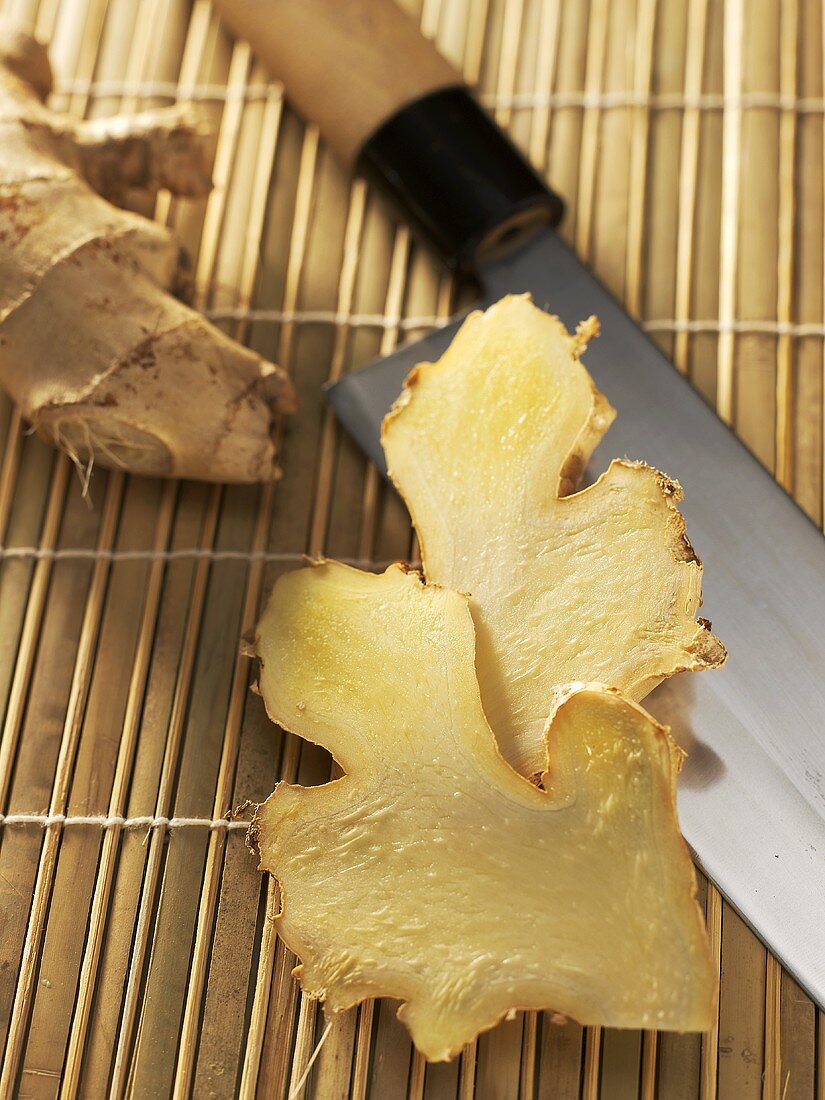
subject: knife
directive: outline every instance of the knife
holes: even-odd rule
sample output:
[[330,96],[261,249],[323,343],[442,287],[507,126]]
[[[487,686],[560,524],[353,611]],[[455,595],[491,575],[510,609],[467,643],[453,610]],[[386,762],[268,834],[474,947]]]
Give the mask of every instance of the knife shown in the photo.
[[[669,679],[651,698],[651,707],[690,751],[678,793],[681,826],[698,864],[816,1003],[825,1008],[825,539],[554,231],[563,205],[469,94],[458,76],[392,0],[219,0],[217,5],[234,31],[249,40],[302,114],[314,121],[343,164],[362,173],[384,190],[455,271],[479,279],[482,308],[508,293],[527,291],[571,327],[594,311],[600,318],[603,337],[588,349],[586,365],[619,414],[594,462],[625,453],[674,474],[685,488],[688,529],[705,562],[705,604],[731,655],[723,672]],[[438,358],[453,338],[458,320],[327,388],[332,408],[376,465],[385,471],[379,427],[412,365]]]

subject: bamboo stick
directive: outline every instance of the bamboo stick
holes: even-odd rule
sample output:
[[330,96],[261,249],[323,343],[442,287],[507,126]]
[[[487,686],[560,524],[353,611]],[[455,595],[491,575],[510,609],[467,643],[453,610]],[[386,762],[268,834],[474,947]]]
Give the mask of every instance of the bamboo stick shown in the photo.
[[585,1030],[581,1093],[582,1100],[597,1100],[599,1089],[600,1068],[602,1044],[602,1029],[598,1027],[587,1027]]
[[745,927],[736,913],[726,906],[722,931],[722,985],[720,999],[718,1097],[736,1096],[745,1100],[761,1098],[763,1069],[766,955],[765,950]]
[[[685,108],[683,114],[680,157],[678,228],[675,269],[676,284],[674,318],[684,323],[690,318],[693,283],[694,234],[696,215],[700,141],[700,110],[695,106]],[[708,0],[691,0],[688,15],[685,61],[684,94],[695,101],[702,92],[708,18]],[[687,330],[676,334],[674,345],[674,361],[681,373],[689,374]]]
[[[88,690],[78,731],[66,811],[69,816],[106,813],[118,774],[119,740],[116,733],[125,723],[128,708],[139,706],[142,683],[122,674],[124,666],[130,669],[137,654],[151,565],[145,560],[111,562],[97,639],[88,675]],[[23,1081],[40,1078],[45,1069],[66,1080],[65,1058],[87,939],[86,914],[93,908],[94,882],[102,844],[112,844],[117,832],[90,825],[64,831],[55,864],[48,921],[45,929],[23,1067]],[[171,504],[158,515],[159,483],[146,481],[127,483],[117,525],[116,547],[127,551],[151,547],[153,531],[162,537],[164,525],[171,521]],[[122,757],[119,780],[126,779]]]
[[[135,1030],[140,1013],[141,978],[149,949],[154,905],[160,877],[164,838],[163,831],[155,830],[151,835],[130,960],[128,977],[114,1058],[111,1093],[115,1098],[125,1095],[130,1072]],[[203,615],[209,571],[208,559],[201,559],[196,568],[189,613],[182,647],[179,673],[170,717],[161,775],[154,811],[157,816],[169,816],[172,806],[173,784],[178,765],[186,708],[197,652],[197,639]],[[202,547],[211,546],[215,537],[220,501],[220,488],[215,488],[210,493],[201,542]]]
[[[171,830],[165,850],[159,852],[157,878],[148,878],[143,900],[146,912],[152,905],[152,953],[146,956],[145,977],[131,1068],[130,1088],[140,1095],[169,1095],[172,1091],[187,989],[192,978],[192,948],[197,926],[198,905],[212,832],[204,829]],[[174,786],[169,788],[170,809],[177,817],[211,818],[221,761],[244,598],[247,565],[239,561],[218,561],[210,570],[185,722],[180,737]],[[224,496],[216,538],[217,547],[249,546],[255,521],[255,492],[245,498]],[[231,807],[224,805],[217,816],[224,817]]]
[[[584,107],[579,155],[579,168],[575,226],[575,244],[578,254],[587,260],[591,257],[596,171],[601,120],[601,109],[593,103]],[[587,54],[584,89],[585,97],[593,100],[598,97],[603,86],[605,59],[607,47],[609,9],[606,0],[591,0],[587,30]]]
[[3,9],[4,15],[29,32],[34,31],[37,18],[38,0],[6,0]]
[[[699,128],[699,158],[691,262],[690,312],[693,318],[719,318],[720,285],[719,280],[722,252],[722,189],[723,185],[725,128],[728,122],[723,108],[718,111],[703,111]],[[721,103],[725,103],[725,3],[711,0],[707,8],[705,53],[702,80],[703,93],[718,96]],[[690,334],[685,349],[687,356],[686,366],[691,382],[712,405],[716,402],[718,383],[719,349],[718,331]]]
[[800,989],[791,977],[782,971],[780,977],[779,1025],[781,1030],[779,1046],[781,1056],[778,1075],[779,1094],[782,1099],[798,1096],[807,1100],[815,1100],[816,1062],[816,1009],[812,1002]]
[[[742,110],[739,105],[742,89],[744,18],[745,0],[727,0],[725,5],[724,74],[725,99],[722,165],[723,169],[721,222],[722,227],[719,280],[719,320],[722,325],[729,325],[735,318],[738,243],[739,239]],[[727,423],[732,423],[734,416],[734,332],[724,329],[719,338],[716,408],[718,415]]]
[[640,1077],[642,1046],[642,1033],[638,1031],[618,1032],[612,1029],[604,1029],[602,1037],[601,1062],[599,1072],[599,1087],[601,1095],[608,1095],[616,1100],[635,1100],[640,1095],[641,1087]]
[[[115,861],[120,839],[118,830],[108,830],[104,836],[84,955],[61,1088],[61,1096],[69,1097],[77,1094],[81,1064],[91,1007],[94,977],[98,969],[102,946],[105,915],[108,910],[114,878]],[[126,799],[134,759],[141,707],[148,677],[152,640],[156,627],[165,565],[159,558],[151,565],[136,651],[136,657],[129,685],[129,692],[114,779],[107,812],[113,816],[126,813]],[[163,549],[168,544],[175,504],[176,487],[170,482],[165,490],[159,514],[153,549]]]
[[[26,688],[21,676],[26,665],[19,665],[18,658],[26,649],[34,636],[32,629],[42,609],[39,598],[30,607],[29,596],[35,576],[39,577],[38,585],[51,575],[51,567],[38,572],[36,559],[5,558],[0,564],[0,695],[7,708],[0,730],[0,779],[6,788],[10,753],[14,753],[19,734],[21,690]],[[37,439],[22,440],[14,434],[9,434],[4,459],[7,491],[0,530],[5,544],[12,547],[36,544],[42,535],[52,542],[47,551],[53,549],[55,532],[44,526],[44,517],[48,512],[50,498],[47,492],[55,455]],[[63,488],[57,505],[62,503]]]
[[762,1096],[763,1100],[782,1100],[782,1054],[781,1031],[781,965],[768,953],[766,964],[764,1037],[764,1062]]
[[[42,845],[15,995],[12,1009],[2,1073],[0,1077],[0,1097],[11,1097],[15,1091],[19,1064],[24,1052],[25,1037],[33,1000],[37,965],[48,916],[48,904],[55,873],[62,829],[58,824],[46,828]],[[72,769],[77,750],[84,707],[87,699],[94,652],[98,637],[109,566],[106,558],[99,558],[94,567],[85,607],[49,805],[50,816],[66,813]],[[114,474],[109,478],[97,549],[109,549],[114,540],[123,489],[123,475]]]
[[[559,231],[568,242],[574,242],[579,220],[578,201],[580,194],[581,141],[583,129],[583,110],[581,105],[567,108],[557,107],[551,118],[547,171],[551,184],[565,200],[567,209]],[[573,95],[581,91],[586,83],[589,36],[589,4],[571,4],[567,2],[561,6],[559,26],[559,42],[565,44],[564,49],[559,49],[555,91],[559,96]]]
[[[656,326],[655,318],[673,318],[676,310],[676,274],[674,256],[677,249],[679,226],[679,203],[675,200],[679,193],[682,175],[681,142],[684,130],[683,120],[686,113],[682,99],[684,92],[688,26],[688,4],[657,6],[648,104],[655,102],[661,106],[650,110],[644,222],[644,240],[641,263],[643,272],[655,273],[655,278],[645,277],[640,312]],[[654,339],[669,357],[673,356],[675,336],[672,332],[652,328]]]
[[[60,569],[47,557],[17,578],[25,582],[16,600],[5,599],[3,607],[14,623],[12,637],[17,636],[17,645],[8,653],[10,667],[4,678],[6,711],[0,743],[0,791],[4,807],[47,803],[62,721],[57,701],[68,695],[73,666],[72,642],[76,640],[90,569],[87,564]],[[0,1003],[3,1023],[0,1038],[6,1042],[30,910],[19,902],[32,895],[42,842],[40,831],[28,829],[18,834],[5,834],[0,852],[0,886],[2,890],[4,919],[0,924]],[[33,470],[41,475],[28,488],[36,490],[30,501],[48,493],[41,537],[46,547],[55,547],[59,536],[75,534],[77,513],[72,510],[61,531],[69,470],[67,460],[59,461],[50,479],[51,464]],[[42,508],[36,505],[21,517],[23,530],[39,522]],[[44,661],[51,671],[47,698],[36,673]],[[29,464],[23,461],[19,483],[25,485]],[[59,602],[46,607],[46,595]]]
[[[641,314],[644,288],[643,273],[643,253],[645,241],[646,206],[650,125],[650,111],[646,105],[640,104],[632,109],[629,175],[629,203],[625,279],[627,309],[636,317]],[[656,22],[657,0],[639,0],[635,17],[635,31],[633,81],[633,93],[641,98],[649,97],[652,89],[653,56]]]
[[[119,1033],[110,1023],[120,1018],[125,990],[129,988],[130,960],[148,852],[149,834],[129,830],[120,835],[110,900],[106,911],[100,959],[94,979],[94,992],[85,1038],[79,1090],[82,1096],[94,1097],[107,1090]],[[179,558],[165,564],[161,602],[150,655],[150,664],[135,745],[125,813],[127,817],[154,814],[178,679],[178,660],[185,637],[197,567],[195,559]],[[203,530],[208,492],[205,487],[183,486],[179,490],[170,547],[173,552],[181,547],[211,546],[208,526]],[[90,923],[89,937],[98,934]]]
[[[255,985],[255,991],[239,1090],[239,1095],[243,1100],[258,1095],[258,1081],[261,1065],[266,1023],[266,1010],[274,984],[277,988],[280,978],[277,967],[275,968],[277,934],[275,930],[275,921],[279,908],[279,900],[277,888],[271,878],[266,883],[265,914]],[[297,742],[293,739],[288,739],[280,772],[283,780],[288,782],[297,769]],[[282,954],[278,961],[279,967],[288,965]]]
[[[75,74],[82,79],[90,78],[96,66],[101,43],[102,29],[108,6],[108,0],[94,0],[90,3],[80,0],[70,0],[57,6],[44,5],[38,14],[37,35],[50,40],[50,60],[56,71]],[[68,96],[54,95],[53,107],[60,111],[67,110],[82,116],[86,114],[88,102],[85,96]]]
[[[668,1097],[668,1100],[695,1100],[699,1097],[703,1044],[708,1054],[708,1062],[712,1059],[715,1073],[715,1059],[708,1044],[713,1045],[712,1036],[666,1033],[659,1033],[657,1037],[656,1061],[654,1083],[659,1095]],[[702,874],[697,872],[697,900],[706,915],[712,940],[714,932],[711,921],[713,915],[707,909],[707,882]],[[643,1065],[643,1086],[645,1081]]]
[[423,1097],[427,1100],[457,1100],[459,1084],[460,1060],[456,1059],[449,1063],[429,1063],[426,1067]]
[[[591,225],[585,253],[590,263],[597,267],[607,285],[620,300],[625,301],[627,294],[626,277],[632,248],[641,248],[641,239],[634,245],[629,236],[632,226],[631,205],[644,195],[631,194],[634,151],[637,160],[647,159],[647,124],[637,128],[641,142],[634,143],[633,108],[625,105],[609,109],[594,106],[591,113],[598,122],[598,128],[592,131],[592,152],[593,162],[592,195],[589,201]],[[637,67],[636,47],[640,46],[649,54],[648,33],[637,26],[639,15],[637,0],[611,0],[604,12],[604,45],[601,76],[597,94],[608,97],[616,91],[631,88],[637,79],[649,81],[651,57],[641,58],[641,76],[633,75]],[[583,133],[582,156],[586,155],[588,135]],[[594,12],[591,16],[591,32],[598,32],[598,23],[593,26]],[[642,278],[637,264],[634,274]]]
[[[712,1027],[702,1038],[700,1073],[700,1100],[717,1100],[718,1090],[720,1025],[721,1019],[721,999]],[[724,906],[721,896],[713,884],[708,883],[706,899],[706,919],[713,962],[721,987],[722,969],[722,938]]]
[[[787,108],[780,113],[779,150],[779,240],[777,254],[777,321],[788,325],[793,319],[793,289],[795,258],[795,184],[797,125],[796,111]],[[793,490],[794,366],[794,343],[789,334],[780,333],[777,342],[775,473],[778,481],[789,491]],[[797,0],[784,0],[780,10],[780,58],[779,87],[782,98],[793,99],[797,94],[797,71],[799,14]],[[772,978],[778,986],[779,971]]]
[[[820,513],[823,528],[825,532],[825,345],[823,345],[822,374],[821,378],[822,392],[822,410],[820,418],[821,440],[822,447],[821,452],[821,491],[822,495]],[[823,4],[822,19],[820,28],[821,56],[825,56],[825,4]],[[823,274],[823,317],[825,320],[825,274]],[[822,1035],[822,1010],[820,1010],[818,1037]],[[824,130],[823,135],[823,154],[825,154],[825,115],[823,115]],[[825,183],[823,189],[823,205],[825,205]],[[820,1081],[825,1081],[825,1074],[821,1074]],[[822,171],[825,175],[825,166]]]
[[[803,323],[821,323],[823,306],[823,122],[818,115],[800,114],[797,124],[795,199],[796,241],[796,269],[793,276],[796,320]],[[816,523],[822,522],[823,472],[823,341],[814,336],[794,341],[795,363],[794,415],[792,425],[795,498]],[[822,40],[822,4],[803,4],[800,9],[798,93],[803,98],[821,98],[823,85]]]
[[538,1035],[539,1019],[539,1013],[530,1011],[524,1014],[523,1034],[519,1084],[519,1100],[532,1100],[535,1094],[537,1074]]
[[8,423],[4,434],[3,457],[0,467],[0,536],[5,537],[13,501],[13,495],[19,466],[22,437],[22,418],[18,407],[13,407],[10,411]]
[[[779,304],[788,316],[791,306],[790,292],[784,276],[794,256],[792,217],[788,218],[787,174],[793,184],[793,167],[783,163],[783,111],[754,108],[742,114],[741,137],[742,164],[748,166],[747,181],[743,178],[738,201],[740,226],[736,280],[739,314],[744,318],[775,317]],[[785,432],[791,408],[777,406],[777,396],[790,400],[791,373],[790,344],[783,359],[776,358],[783,347],[777,335],[746,333],[735,338],[736,430],[765,465],[775,469],[783,464],[777,449],[777,431]],[[743,93],[777,92],[790,80],[796,85],[796,62],[783,61],[783,33],[796,39],[794,4],[747,0],[745,22],[747,33],[742,44],[742,89]],[[768,169],[779,162],[781,172]],[[791,134],[795,141],[795,124]]]
[[[200,902],[191,971],[187,985],[178,1059],[172,1095],[179,1097],[188,1096],[191,1089],[197,1049],[197,1032],[208,962],[208,949],[212,943],[213,924],[220,885],[220,875],[227,842],[227,833],[213,832],[210,836]],[[238,754],[241,720],[248,683],[248,660],[240,653],[236,660],[224,738],[212,814],[214,818],[222,817],[231,807],[231,785]],[[250,566],[241,620],[244,632],[252,627],[259,602],[264,563],[258,561]],[[263,491],[252,544],[253,551],[263,547],[271,515],[273,488],[268,485]]]
[[[534,86],[537,92],[551,93],[555,86],[559,54],[561,10],[561,3],[555,0],[540,4],[539,15],[540,20],[536,40],[537,56]],[[543,176],[546,172],[551,121],[551,109],[548,97],[547,103],[534,109],[532,113],[529,142],[527,152],[532,163]]]
[[[0,745],[0,801],[6,802],[12,777],[11,770],[23,719],[25,699],[30,685],[36,648],[45,608],[45,601],[52,570],[52,558],[45,557],[38,560],[35,568],[16,658]],[[60,458],[50,490],[43,529],[40,541],[42,546],[50,548],[55,546],[69,474],[69,464],[65,458]]]
[[539,1071],[538,1077],[537,1100],[578,1100],[581,1086],[584,1032],[577,1023],[553,1018],[551,1014],[543,1013],[541,1025]]
[[50,41],[53,37],[57,11],[60,0],[24,0],[20,0],[21,4],[26,4],[30,11],[34,25],[34,32],[36,37],[41,40]]
[[[217,34],[217,25],[212,13],[210,0],[195,0],[188,22],[177,78],[178,93],[175,100],[179,104],[187,104],[192,102],[192,90],[197,83],[201,72],[208,71],[208,60],[213,52]],[[167,226],[174,223],[175,199],[167,192],[161,192],[156,198],[155,215],[156,219]]]

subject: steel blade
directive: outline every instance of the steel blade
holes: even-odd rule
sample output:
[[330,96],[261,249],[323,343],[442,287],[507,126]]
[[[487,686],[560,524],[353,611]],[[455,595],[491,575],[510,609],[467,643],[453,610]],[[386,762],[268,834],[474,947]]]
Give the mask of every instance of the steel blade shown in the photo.
[[[599,472],[615,454],[642,459],[673,475],[683,484],[689,534],[705,564],[705,610],[731,654],[724,670],[674,678],[654,692],[647,704],[653,715],[669,723],[689,754],[679,787],[679,810],[683,832],[701,867],[819,1006],[825,1006],[825,539],[598,281],[555,234],[548,233],[486,269],[485,302],[515,291],[530,290],[537,303],[558,314],[570,328],[592,312],[601,319],[602,335],[587,350],[586,365],[619,414],[590,466]],[[412,364],[439,356],[455,331],[451,325],[338,384],[329,394],[333,407],[373,460],[383,465],[379,439],[380,422]]]
[[380,438],[382,420],[403,388],[404,380],[412,367],[421,362],[438,359],[451,341],[463,318],[458,317],[422,338],[405,344],[385,358],[376,360],[365,367],[325,387],[326,396],[336,415],[348,429],[371,460],[382,473],[386,474],[386,465]]

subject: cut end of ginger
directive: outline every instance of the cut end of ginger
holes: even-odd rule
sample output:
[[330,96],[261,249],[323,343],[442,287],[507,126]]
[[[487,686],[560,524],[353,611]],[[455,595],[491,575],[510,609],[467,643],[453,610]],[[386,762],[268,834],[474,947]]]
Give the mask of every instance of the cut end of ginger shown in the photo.
[[338,1012],[372,996],[402,1000],[399,1014],[419,1050],[430,1060],[446,1060],[513,1009],[549,1009],[587,1025],[693,1030],[709,1028],[715,1001],[715,978],[695,890],[693,869],[676,820],[674,787],[681,754],[663,728],[615,689],[576,683],[559,694],[546,732],[547,764],[543,791],[515,773],[501,757],[483,712],[474,667],[474,629],[467,599],[395,566],[378,576],[326,561],[280,578],[256,634],[261,691],[271,717],[287,729],[330,750],[347,774],[313,789],[283,783],[258,811],[253,827],[263,869],[276,876],[282,889],[278,933],[301,960],[297,972],[304,990]]
[[542,311],[525,295],[506,297],[483,313],[471,313],[440,360],[414,368],[404,392],[384,422],[383,443],[391,476],[413,516],[427,580],[469,593],[478,636],[478,671],[485,711],[505,756],[524,775],[538,775],[545,767],[544,727],[549,700],[560,684],[589,679],[613,685],[637,701],[672,673],[719,666],[726,657],[724,646],[696,616],[701,603],[701,564],[692,549],[677,505],[682,495],[679,484],[642,463],[616,459],[594,484],[576,493],[584,466],[616,415],[579,359],[599,325],[591,317],[571,335],[557,318]]

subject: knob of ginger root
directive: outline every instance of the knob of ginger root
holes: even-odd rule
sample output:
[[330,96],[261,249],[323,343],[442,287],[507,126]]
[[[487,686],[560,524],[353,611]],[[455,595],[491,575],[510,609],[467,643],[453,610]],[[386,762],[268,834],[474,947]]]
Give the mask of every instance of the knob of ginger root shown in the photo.
[[286,373],[224,334],[171,293],[180,283],[181,251],[172,234],[162,226],[112,205],[136,190],[151,193],[164,186],[179,195],[202,196],[211,186],[205,160],[206,135],[196,119],[177,107],[90,121],[77,121],[50,111],[43,103],[52,85],[47,52],[38,41],[0,21],[0,278],[0,381],[38,433],[87,469],[94,463],[144,474],[232,482],[265,481],[277,474],[273,425],[278,414],[294,410],[295,395]]

